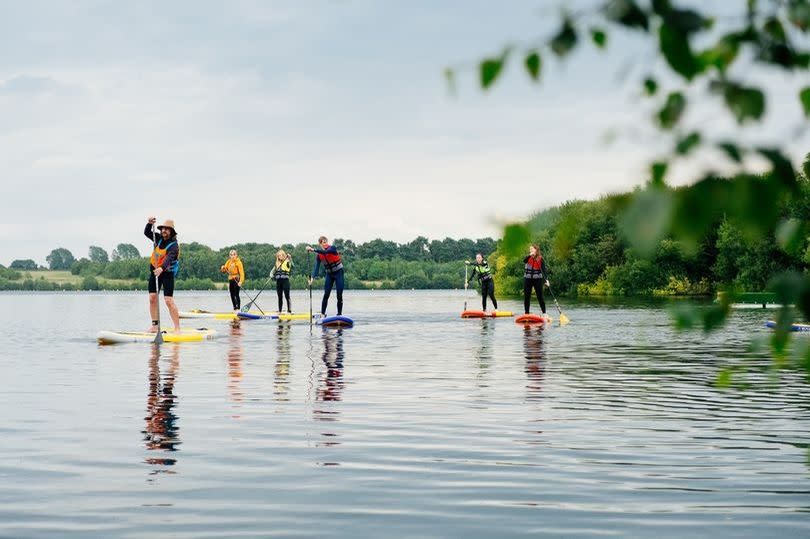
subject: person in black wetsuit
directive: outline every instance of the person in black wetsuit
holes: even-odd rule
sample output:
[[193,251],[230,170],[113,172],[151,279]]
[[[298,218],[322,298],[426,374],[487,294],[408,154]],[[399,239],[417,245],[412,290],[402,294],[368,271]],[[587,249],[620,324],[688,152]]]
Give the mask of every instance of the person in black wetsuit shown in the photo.
[[341,257],[334,245],[329,245],[328,240],[325,236],[321,236],[318,241],[319,243],[319,248],[306,247],[307,252],[314,252],[317,254],[316,263],[309,281],[310,286],[318,274],[321,264],[323,264],[325,271],[324,295],[322,301],[321,314],[325,315],[332,288],[335,286],[337,293],[337,314],[341,316],[343,305],[344,273],[344,268]]
[[524,306],[525,314],[529,314],[532,290],[536,292],[542,313],[546,315],[546,306],[544,300],[544,286],[549,286],[550,284],[547,278],[548,274],[546,265],[539,247],[537,244],[532,244],[529,249],[529,256],[524,258]]
[[487,262],[483,257],[481,253],[477,253],[475,262],[465,261],[465,264],[471,265],[472,269],[472,277],[477,278],[481,286],[482,302],[483,310],[487,311],[487,297],[491,298],[494,309],[497,309],[497,301],[494,294],[494,279],[490,268]]
[[157,332],[158,323],[158,291],[162,288],[165,302],[176,331],[180,331],[180,322],[178,310],[173,298],[173,294],[176,274],[179,269],[179,245],[173,220],[167,220],[161,225],[156,227],[160,232],[156,239],[154,232],[155,217],[149,217],[143,233],[153,244],[153,251],[150,258],[150,273],[148,284],[150,311],[152,322],[149,332]]
[[286,297],[287,308],[287,312],[291,314],[290,293],[290,276],[293,268],[292,257],[282,249],[279,249],[276,254],[276,259],[273,270],[272,277],[276,282],[276,286],[278,301],[278,312],[282,313],[283,301]]

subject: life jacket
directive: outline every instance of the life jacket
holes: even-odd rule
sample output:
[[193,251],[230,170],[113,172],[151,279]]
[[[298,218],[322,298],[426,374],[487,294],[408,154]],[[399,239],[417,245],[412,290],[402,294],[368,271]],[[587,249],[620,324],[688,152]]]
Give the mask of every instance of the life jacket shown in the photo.
[[543,261],[543,257],[539,256],[536,260],[534,257],[529,256],[526,260],[524,274],[524,278],[529,279],[545,279],[542,269]]
[[[162,241],[161,239],[154,247],[150,260],[151,265],[155,268],[162,267],[168,252],[168,249],[177,242],[173,240],[161,248],[160,245]],[[178,259],[173,262],[169,268],[169,270],[175,275],[179,272],[179,250],[178,248]]]
[[239,267],[241,263],[241,260],[238,256],[235,260],[229,258],[224,265],[226,271],[227,271],[229,280],[240,280],[240,274],[244,272],[244,268],[240,273]]
[[488,265],[487,261],[485,259],[481,264],[473,263],[473,275],[478,278],[479,281],[483,281],[492,279],[491,269]]
[[292,265],[289,258],[280,262],[276,260],[274,273],[273,275],[275,280],[282,279],[289,279],[292,268]]
[[[326,271],[331,274],[337,273],[338,271],[343,269],[343,266],[341,256],[338,254],[325,253],[327,254],[317,254],[320,260],[324,266]],[[327,246],[327,250],[330,246]]]

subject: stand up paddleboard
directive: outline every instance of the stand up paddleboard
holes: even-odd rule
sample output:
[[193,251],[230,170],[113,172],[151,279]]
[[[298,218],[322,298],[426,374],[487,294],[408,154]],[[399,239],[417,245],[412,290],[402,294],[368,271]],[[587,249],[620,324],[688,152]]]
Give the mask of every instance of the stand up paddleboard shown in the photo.
[[510,317],[514,316],[513,312],[509,311],[489,311],[489,312],[477,310],[467,310],[461,313],[461,318],[491,318],[506,317]]
[[324,327],[353,327],[354,323],[352,319],[346,316],[340,315],[335,316],[330,316],[319,318],[315,323]]
[[[155,339],[155,333],[145,332],[109,331],[104,330],[99,332],[97,337],[98,343],[103,345],[112,344],[136,342],[152,343]],[[198,329],[183,329],[179,332],[167,331],[162,332],[163,341],[171,343],[192,342],[199,342],[213,339],[217,336],[217,332],[212,329],[200,328]]]
[[[794,323],[790,326],[789,330],[793,332],[810,332],[810,324],[800,323]],[[771,320],[767,320],[765,324],[767,328],[775,329],[777,326],[777,322]]]
[[278,318],[278,313],[267,313],[263,314],[240,311],[237,315],[238,319],[249,320],[274,319]]
[[547,316],[534,314],[524,314],[519,316],[515,319],[515,323],[520,324],[548,324],[552,322],[551,318]]
[[232,320],[238,317],[237,313],[232,312],[214,312],[197,309],[189,311],[180,311],[178,316],[182,319],[189,319],[204,318],[211,319]]

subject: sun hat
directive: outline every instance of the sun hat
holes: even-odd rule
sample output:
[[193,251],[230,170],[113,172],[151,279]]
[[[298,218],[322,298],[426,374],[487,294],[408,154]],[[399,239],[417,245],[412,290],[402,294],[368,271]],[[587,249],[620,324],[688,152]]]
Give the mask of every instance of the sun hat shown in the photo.
[[166,219],[162,225],[157,226],[158,230],[162,230],[164,228],[170,228],[175,234],[177,233],[174,222],[172,219]]

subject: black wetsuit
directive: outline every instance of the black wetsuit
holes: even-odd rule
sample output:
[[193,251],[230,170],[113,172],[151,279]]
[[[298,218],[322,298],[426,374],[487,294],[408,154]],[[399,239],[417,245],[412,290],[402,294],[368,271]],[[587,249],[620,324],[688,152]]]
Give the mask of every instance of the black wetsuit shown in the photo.
[[472,276],[477,278],[481,286],[482,302],[483,311],[487,311],[487,298],[489,297],[492,301],[494,309],[497,309],[497,301],[494,294],[494,280],[486,259],[480,265],[476,262],[471,263],[472,269]]
[[524,258],[525,271],[524,269],[524,310],[527,315],[530,311],[530,307],[532,290],[536,292],[537,297],[542,313],[546,314],[546,307],[544,299],[544,286],[548,273],[545,262],[541,255],[539,262],[528,256]]

